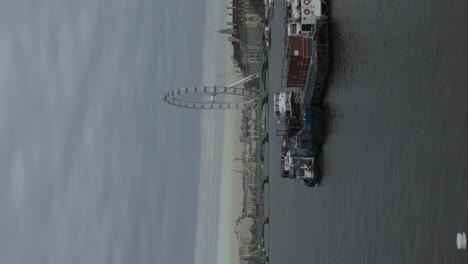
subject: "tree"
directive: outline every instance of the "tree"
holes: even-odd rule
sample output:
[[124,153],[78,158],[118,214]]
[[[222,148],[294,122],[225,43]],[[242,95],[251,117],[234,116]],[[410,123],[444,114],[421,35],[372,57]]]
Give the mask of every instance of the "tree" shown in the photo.
[[261,16],[262,15],[261,10],[262,12],[262,6],[263,8],[261,1],[259,0],[248,0],[249,4],[252,8],[252,10],[256,13]]

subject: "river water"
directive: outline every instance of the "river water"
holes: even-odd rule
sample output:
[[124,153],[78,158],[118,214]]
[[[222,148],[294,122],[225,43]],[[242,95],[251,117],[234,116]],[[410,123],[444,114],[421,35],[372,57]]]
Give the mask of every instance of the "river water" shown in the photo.
[[[459,0],[446,2],[433,0],[338,0],[331,3],[333,65],[329,83],[327,107],[330,116],[327,140],[324,145],[324,178],[320,188],[308,188],[299,183],[280,178],[280,138],[275,136],[276,125],[273,114],[269,115],[270,142],[268,159],[270,179],[268,188],[270,225],[268,229],[270,263],[468,263],[468,253],[457,250],[455,240],[457,232],[468,231],[468,26],[468,1]],[[269,58],[269,88],[271,93],[286,89],[281,87],[281,61],[283,54],[282,40],[284,30],[282,1],[275,0],[274,16],[270,21],[272,28],[272,42]]]

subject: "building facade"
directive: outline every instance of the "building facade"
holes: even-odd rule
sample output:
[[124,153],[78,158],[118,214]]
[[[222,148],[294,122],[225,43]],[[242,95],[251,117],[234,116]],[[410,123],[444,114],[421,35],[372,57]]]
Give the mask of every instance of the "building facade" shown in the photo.
[[232,22],[228,22],[229,29],[223,30],[222,33],[229,34],[229,40],[233,46],[233,54],[231,58],[236,68],[237,68],[246,76],[260,72],[265,56],[263,45],[264,22],[261,15],[252,8],[248,0],[233,0],[228,8],[232,12],[229,14],[232,18]]

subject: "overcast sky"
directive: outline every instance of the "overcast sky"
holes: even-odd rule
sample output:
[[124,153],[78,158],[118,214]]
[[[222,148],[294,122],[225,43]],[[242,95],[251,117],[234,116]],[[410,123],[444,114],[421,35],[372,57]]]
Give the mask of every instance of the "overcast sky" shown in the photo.
[[217,54],[226,39],[217,35],[209,24],[226,21],[222,16],[211,17],[225,11],[225,1],[207,0],[188,1],[184,0],[39,0],[0,0],[0,263],[12,264],[39,263],[57,264],[70,263],[214,263],[217,225],[211,229],[210,224],[217,224],[219,183],[214,176],[221,170],[215,165],[220,158],[214,154],[223,138],[222,126],[212,121],[220,118],[219,113],[208,120],[198,112],[175,108],[162,103],[161,95],[165,90],[202,83],[213,74],[223,70],[225,62],[224,54]]

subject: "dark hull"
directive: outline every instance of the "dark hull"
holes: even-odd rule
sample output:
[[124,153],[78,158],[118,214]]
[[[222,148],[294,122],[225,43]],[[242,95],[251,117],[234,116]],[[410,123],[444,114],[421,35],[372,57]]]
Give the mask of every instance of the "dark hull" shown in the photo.
[[311,53],[313,54],[309,77],[305,86],[305,91],[304,104],[322,105],[326,96],[328,79],[330,62],[330,53],[329,36],[328,32],[329,26],[327,21],[321,21],[319,24],[319,31],[314,35],[315,40],[310,44]]

